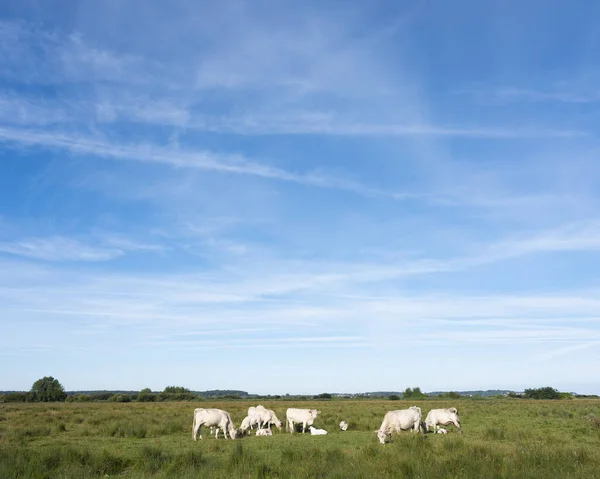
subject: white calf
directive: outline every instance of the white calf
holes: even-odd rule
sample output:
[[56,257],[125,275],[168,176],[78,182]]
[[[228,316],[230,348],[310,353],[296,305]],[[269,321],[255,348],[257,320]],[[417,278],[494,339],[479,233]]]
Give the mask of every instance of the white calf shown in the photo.
[[317,429],[312,426],[309,427],[309,428],[311,435],[326,435],[327,433],[327,431],[323,429]]

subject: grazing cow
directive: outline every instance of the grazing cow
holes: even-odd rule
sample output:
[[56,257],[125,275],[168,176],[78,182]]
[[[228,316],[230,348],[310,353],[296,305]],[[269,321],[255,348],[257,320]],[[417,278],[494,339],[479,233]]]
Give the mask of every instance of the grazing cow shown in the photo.
[[309,428],[311,435],[326,435],[327,433],[327,431],[323,429],[317,429],[312,426],[309,427]]
[[257,424],[260,429],[262,425],[262,417],[267,411],[268,410],[261,405],[257,405],[256,407],[252,406],[248,408],[248,417],[254,418],[255,417],[257,418],[256,422],[251,425]]
[[194,410],[193,427],[193,440],[196,441],[199,432],[199,438],[202,439],[201,430],[201,426],[216,427],[215,437],[218,439],[219,428],[220,430],[221,428],[226,440],[228,431],[231,439],[235,439],[237,432],[229,414],[225,411],[218,409],[211,409],[197,408]]
[[288,408],[286,412],[286,429],[293,433],[296,423],[302,423],[302,433],[304,433],[307,426],[312,426],[319,413],[316,409],[306,409]]
[[[259,428],[265,426],[269,429],[273,424],[281,430],[282,423],[277,417],[273,410],[267,409],[261,405],[254,407],[249,407],[248,412],[249,417],[256,417],[257,419],[256,423],[257,423]],[[251,423],[254,425],[254,422]]]
[[444,428],[438,428],[437,431],[438,434],[447,434],[447,430]]
[[244,434],[255,425],[258,425],[258,421],[259,419],[257,415],[252,415],[254,416],[246,416],[243,420],[240,426],[240,431]]
[[280,420],[277,417],[273,410],[267,409],[259,413],[262,424],[268,428],[274,425],[281,430],[282,424]]
[[387,412],[379,429],[377,432],[377,436],[381,444],[384,444],[387,436],[393,433],[398,433],[402,430],[411,430],[411,432],[418,432],[421,424],[421,420],[422,416],[420,407],[412,406],[410,408],[402,410],[396,410]]
[[437,431],[438,425],[442,425],[446,426],[451,424],[455,425],[461,432],[461,427],[459,415],[456,408],[450,408],[446,409],[432,409],[427,415],[425,421],[425,433],[433,429],[433,433]]
[[272,432],[271,430],[267,428],[268,429],[257,429],[256,436],[272,436]]
[[348,428],[348,423],[346,421],[342,421],[339,423],[339,427],[341,431],[346,431]]

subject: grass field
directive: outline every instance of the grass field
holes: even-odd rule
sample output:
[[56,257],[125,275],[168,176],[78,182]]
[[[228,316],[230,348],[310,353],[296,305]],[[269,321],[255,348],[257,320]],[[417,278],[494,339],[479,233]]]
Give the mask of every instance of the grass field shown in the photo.
[[[295,477],[370,478],[390,477],[451,478],[600,478],[600,400],[531,401],[507,400],[417,401],[359,401],[261,402],[285,421],[286,407],[316,407],[322,411],[315,425],[330,432],[326,437],[279,432],[276,428],[272,437],[248,437],[235,441],[213,438],[203,429],[204,440],[195,442],[190,438],[194,407],[215,407],[228,410],[238,426],[252,403],[243,401],[180,403],[100,403],[0,404],[0,478],[170,477],[245,478]],[[464,433],[460,435],[451,427],[448,435],[402,433],[386,445],[379,444],[375,434],[386,411],[408,407],[413,404],[421,406],[424,418],[429,409],[454,406],[459,410]],[[340,432],[336,426],[343,418],[350,423],[349,431]]]

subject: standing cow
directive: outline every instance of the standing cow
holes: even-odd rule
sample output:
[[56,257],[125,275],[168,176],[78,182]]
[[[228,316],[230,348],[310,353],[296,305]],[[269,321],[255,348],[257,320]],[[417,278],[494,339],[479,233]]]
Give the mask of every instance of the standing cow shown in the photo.
[[293,433],[296,423],[302,423],[302,433],[304,433],[307,426],[312,426],[320,411],[313,409],[306,409],[288,408],[286,412],[286,429]]
[[229,414],[226,411],[218,409],[211,409],[197,408],[194,410],[193,427],[193,440],[196,441],[199,432],[199,438],[202,439],[201,430],[201,426],[216,427],[215,437],[218,439],[219,429],[223,431],[226,440],[228,431],[231,439],[235,439],[237,432]]
[[402,410],[396,410],[387,412],[379,429],[377,432],[377,436],[381,444],[384,444],[387,437],[393,433],[398,433],[402,430],[411,430],[411,432],[418,432],[420,428],[422,415],[420,407],[412,406],[410,408]]
[[425,421],[425,433],[433,429],[433,433],[438,431],[438,425],[442,425],[446,426],[452,424],[456,426],[461,433],[461,425],[458,412],[456,408],[450,408],[446,409],[432,409],[427,415]]
[[[280,429],[282,425],[280,420],[277,417],[273,410],[267,409],[260,405],[255,408],[251,407],[249,408],[249,417],[257,417],[259,427],[265,427],[270,428],[273,424]],[[250,416],[251,412],[254,416]]]

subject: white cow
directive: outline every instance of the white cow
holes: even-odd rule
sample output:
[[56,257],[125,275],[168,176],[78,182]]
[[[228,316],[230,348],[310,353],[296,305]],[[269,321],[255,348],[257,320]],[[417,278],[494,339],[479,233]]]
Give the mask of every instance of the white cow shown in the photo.
[[240,426],[240,431],[244,434],[255,425],[259,425],[258,424],[259,419],[257,415],[252,415],[254,416],[246,416],[243,420]]
[[460,420],[458,412],[456,408],[449,408],[447,409],[434,409],[429,412],[426,417],[425,422],[425,431],[427,432],[432,429],[435,433],[438,429],[438,425],[448,425],[452,424],[456,426],[460,432],[461,428]]
[[[273,425],[281,429],[282,423],[277,417],[273,410],[267,409],[263,405],[259,405],[255,407],[249,407],[248,412],[248,417],[252,418],[256,418],[256,422],[259,428],[266,426],[269,428]],[[251,421],[251,427],[255,424],[254,420]]]
[[379,429],[377,432],[377,436],[382,445],[384,444],[387,436],[393,433],[398,433],[402,430],[411,430],[411,432],[418,432],[421,425],[421,420],[422,416],[420,407],[412,406],[410,408],[402,410],[395,410],[387,412]]
[[271,430],[267,428],[268,429],[257,429],[256,436],[272,436],[272,432]]
[[444,428],[438,428],[437,431],[438,434],[447,434],[447,430]]
[[263,411],[259,411],[258,414],[260,418],[260,421],[264,427],[270,428],[273,424],[281,430],[282,423],[277,417],[273,410],[266,409]]
[[201,430],[201,426],[216,427],[215,437],[218,439],[219,428],[220,430],[221,428],[226,440],[228,431],[231,439],[235,439],[237,432],[229,414],[225,411],[218,409],[211,409],[197,408],[194,410],[193,427],[193,440],[196,441],[198,433],[201,440],[202,439]]
[[258,428],[261,428],[262,424],[262,417],[265,413],[266,415],[267,410],[264,406],[260,405],[255,406],[257,407],[252,406],[248,408],[248,417],[252,418],[256,418],[256,422],[252,421],[252,425],[257,424],[258,424]]
[[317,429],[312,426],[309,427],[309,428],[311,435],[326,435],[327,433],[327,431],[323,429]]
[[348,429],[348,423],[345,421],[341,421],[339,424],[339,426],[340,430],[345,431]]
[[286,412],[286,429],[293,433],[295,427],[295,423],[303,423],[302,432],[303,434],[308,426],[312,426],[320,411],[313,409],[306,409],[288,408]]

